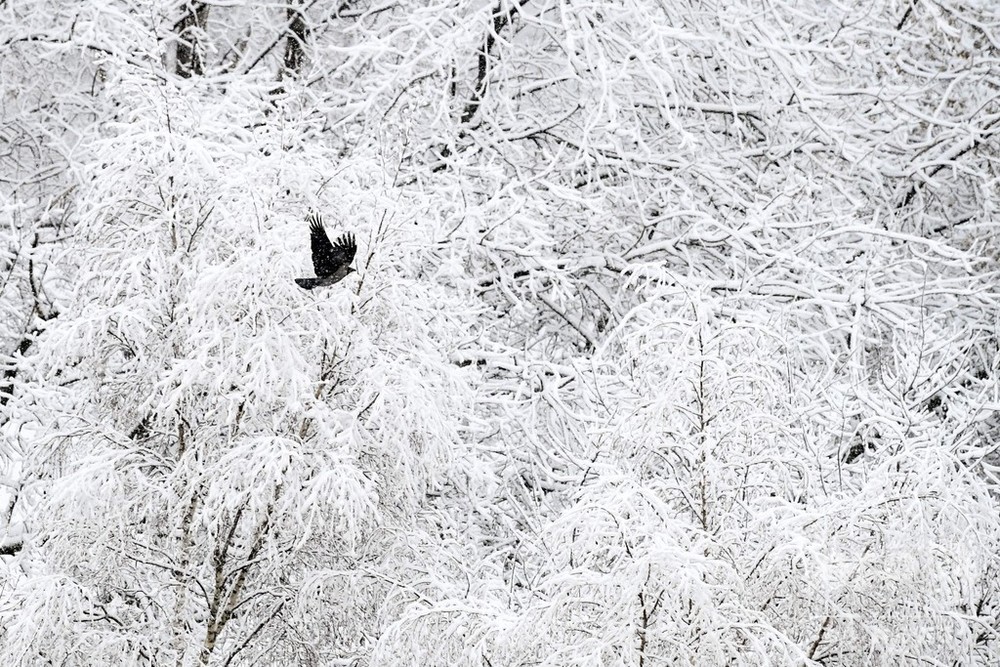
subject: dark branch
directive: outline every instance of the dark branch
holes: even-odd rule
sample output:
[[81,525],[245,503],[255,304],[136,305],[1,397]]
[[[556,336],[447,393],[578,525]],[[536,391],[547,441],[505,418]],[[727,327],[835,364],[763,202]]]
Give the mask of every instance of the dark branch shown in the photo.
[[184,78],[189,78],[194,75],[201,76],[205,70],[199,46],[199,34],[203,32],[206,26],[210,9],[209,4],[202,2],[192,2],[188,0],[185,14],[175,25],[175,31],[178,37],[178,42],[176,48],[176,74]]
[[290,6],[287,11],[289,21],[283,62],[284,66],[284,74],[299,76],[304,57],[304,46],[310,33],[310,29],[306,23],[304,15],[299,8]]
[[28,351],[32,345],[35,339],[42,331],[38,329],[33,329],[25,334],[18,343],[15,353],[11,355],[11,360],[9,365],[3,372],[3,378],[4,382],[0,387],[0,407],[5,406],[14,394],[14,384],[18,371],[18,356],[23,357]]
[[19,540],[7,541],[0,543],[0,556],[11,556],[15,555],[21,551],[23,547],[23,540],[17,539]]
[[[1000,117],[984,127],[980,132],[980,136],[972,141],[968,146],[949,158],[947,162],[942,162],[936,165],[927,172],[927,179],[933,178],[939,172],[949,166],[952,166],[953,161],[978,148],[984,143],[1000,131]],[[921,184],[916,182],[909,190],[898,208],[902,209],[908,206],[916,195]]]
[[504,1],[500,0],[491,15],[492,20],[489,28],[486,32],[483,46],[478,55],[478,65],[476,82],[470,99],[466,104],[460,119],[461,123],[466,124],[475,116],[488,89],[489,83],[488,75],[489,71],[489,60],[500,32],[510,23],[520,7],[527,4],[528,0],[520,0],[508,9],[504,9]]
[[[241,74],[247,74],[252,70],[280,44],[283,39],[286,39],[293,26],[296,18],[292,16],[268,45],[251,61],[240,68]],[[334,10],[334,15],[338,15],[348,7],[353,0],[346,0]],[[319,1],[317,0],[311,0],[308,4],[296,10],[296,13],[304,14],[309,9]]]

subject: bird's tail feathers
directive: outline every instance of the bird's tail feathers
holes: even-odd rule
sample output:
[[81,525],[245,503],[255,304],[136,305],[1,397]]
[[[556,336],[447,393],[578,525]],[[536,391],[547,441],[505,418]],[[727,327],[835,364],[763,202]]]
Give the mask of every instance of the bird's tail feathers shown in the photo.
[[319,285],[319,280],[315,278],[296,278],[295,283],[300,287],[309,291]]

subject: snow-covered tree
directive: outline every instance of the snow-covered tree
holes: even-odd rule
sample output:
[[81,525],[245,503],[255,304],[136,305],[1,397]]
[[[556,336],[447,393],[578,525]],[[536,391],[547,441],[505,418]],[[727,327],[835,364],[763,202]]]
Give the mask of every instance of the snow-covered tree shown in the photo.
[[[5,664],[706,665],[989,665],[998,661],[998,299],[997,280],[998,9],[988,2],[764,3],[547,2],[330,3],[290,1],[266,7],[251,3],[22,3],[3,5],[4,160],[16,175],[3,185],[8,280],[4,285],[2,420],[8,506],[0,646]],[[309,267],[306,213],[358,238],[357,273],[332,288],[303,292],[291,281]]]

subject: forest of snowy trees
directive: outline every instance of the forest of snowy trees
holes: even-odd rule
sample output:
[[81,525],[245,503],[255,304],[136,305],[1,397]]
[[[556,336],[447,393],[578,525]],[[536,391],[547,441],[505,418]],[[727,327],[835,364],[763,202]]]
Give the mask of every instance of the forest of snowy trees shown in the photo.
[[[13,666],[716,667],[996,666],[1000,658],[1000,4],[993,0],[223,0],[0,0],[0,664]],[[357,237],[356,271],[335,286],[303,291],[292,280],[311,273],[308,214],[322,213],[329,234]]]

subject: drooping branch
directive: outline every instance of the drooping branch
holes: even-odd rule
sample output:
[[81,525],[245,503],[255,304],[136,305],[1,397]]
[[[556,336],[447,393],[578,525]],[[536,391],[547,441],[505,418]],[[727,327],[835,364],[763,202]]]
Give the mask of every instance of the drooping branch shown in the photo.
[[161,82],[165,80],[163,73],[155,68],[151,68],[150,60],[143,60],[141,56],[132,55],[96,42],[83,40],[77,35],[71,33],[64,37],[59,37],[46,33],[19,35],[0,42],[0,48],[23,43],[31,43],[57,45],[63,46],[74,45],[93,52],[118,58],[132,66],[147,71],[154,77]]

